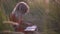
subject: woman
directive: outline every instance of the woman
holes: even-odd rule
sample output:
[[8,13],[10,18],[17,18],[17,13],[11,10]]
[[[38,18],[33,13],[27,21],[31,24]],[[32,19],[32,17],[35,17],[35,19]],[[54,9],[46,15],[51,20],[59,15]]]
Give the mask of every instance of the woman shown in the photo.
[[15,22],[20,25],[17,25],[19,26],[14,25],[15,31],[19,32],[23,32],[24,29],[23,29],[21,25],[23,22],[23,18],[22,20],[23,15],[24,15],[29,12],[29,6],[24,2],[21,2],[17,3],[17,4],[14,9],[10,15],[10,21]]

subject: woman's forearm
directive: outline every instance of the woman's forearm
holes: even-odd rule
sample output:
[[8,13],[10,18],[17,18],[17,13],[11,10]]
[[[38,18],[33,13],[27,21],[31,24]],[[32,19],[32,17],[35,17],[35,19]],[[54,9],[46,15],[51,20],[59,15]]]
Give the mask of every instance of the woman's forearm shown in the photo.
[[10,21],[3,21],[3,23],[15,25],[20,25],[16,22]]

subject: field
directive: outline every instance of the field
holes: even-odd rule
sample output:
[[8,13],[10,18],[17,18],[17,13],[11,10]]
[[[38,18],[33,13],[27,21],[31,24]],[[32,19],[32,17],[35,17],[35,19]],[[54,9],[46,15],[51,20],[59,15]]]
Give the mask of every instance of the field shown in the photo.
[[[59,8],[60,4],[59,2],[60,2],[59,0],[55,1],[57,0],[0,0],[0,15],[1,13],[4,21],[6,16],[8,18],[5,20],[10,20],[8,19],[10,14],[18,2],[24,1],[25,2],[29,5],[30,9],[30,12],[28,14],[24,15],[23,19],[26,21],[28,21],[32,22],[32,23],[37,25],[40,33],[45,34],[60,34],[60,6]],[[1,19],[0,21],[1,23]],[[1,25],[0,27],[2,27]],[[5,17],[4,18],[4,16],[5,16]]]

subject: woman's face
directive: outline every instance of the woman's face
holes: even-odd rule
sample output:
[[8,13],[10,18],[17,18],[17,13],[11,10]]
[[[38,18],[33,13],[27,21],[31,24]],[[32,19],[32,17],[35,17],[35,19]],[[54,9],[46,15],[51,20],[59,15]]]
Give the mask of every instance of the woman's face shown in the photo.
[[23,14],[25,14],[27,11],[28,10],[26,5],[24,4],[20,4],[18,7],[18,11]]

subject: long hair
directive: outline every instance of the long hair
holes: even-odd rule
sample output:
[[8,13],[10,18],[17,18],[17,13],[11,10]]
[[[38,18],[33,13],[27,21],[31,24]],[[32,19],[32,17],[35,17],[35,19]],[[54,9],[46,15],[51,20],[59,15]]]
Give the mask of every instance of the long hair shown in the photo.
[[29,12],[29,6],[24,2],[21,2],[17,3],[17,4],[14,9],[13,8],[12,14],[16,12],[17,11],[18,11],[22,14],[25,14]]

